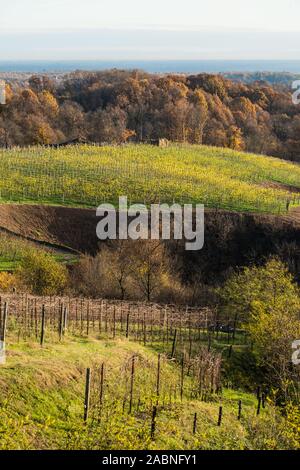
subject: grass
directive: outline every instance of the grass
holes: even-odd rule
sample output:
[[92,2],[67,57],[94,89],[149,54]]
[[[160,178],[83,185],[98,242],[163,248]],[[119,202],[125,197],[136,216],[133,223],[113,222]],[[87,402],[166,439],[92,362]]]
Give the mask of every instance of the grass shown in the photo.
[[280,185],[300,188],[300,166],[279,159],[243,153],[230,150],[203,146],[174,145],[165,149],[144,145],[129,145],[121,147],[111,147],[78,146],[59,149],[49,149],[38,147],[0,151],[0,171],[7,176],[0,181],[0,197],[3,202],[26,202],[91,207],[104,203],[116,203],[119,196],[127,196],[131,203],[175,202],[186,203],[202,203],[209,207],[241,211],[276,213],[286,211],[287,200],[291,200],[291,206],[300,203],[289,191]]
[[15,261],[4,259],[0,257],[0,272],[12,272],[16,270],[19,265],[20,261]]
[[[0,257],[0,272],[6,272],[13,273],[19,267],[22,260],[21,256],[19,259],[14,260],[12,259],[8,259]],[[53,255],[53,258],[58,262],[63,264],[72,265],[77,263],[78,261],[78,257],[66,254],[67,255]],[[45,252],[49,253],[49,250]]]
[[64,250],[56,250],[53,248],[43,247],[42,245],[38,245],[33,242],[14,236],[3,233],[0,233],[0,272],[14,272],[28,253],[33,250],[38,250],[51,255],[57,262],[70,265],[76,263],[78,259],[75,255],[68,253],[62,251]]
[[[257,418],[255,395],[225,388],[221,397],[217,395],[208,402],[192,399],[187,392],[189,378],[186,378],[186,388],[182,399],[173,397],[171,403],[166,396],[159,404],[154,441],[150,439],[151,409],[144,401],[146,396],[151,398],[151,387],[149,381],[157,360],[156,351],[125,339],[108,340],[95,337],[87,339],[68,336],[62,344],[51,340],[42,350],[37,343],[18,341],[10,334],[7,345],[8,355],[6,365],[0,367],[0,449],[190,449],[268,449],[288,447],[283,430],[283,419],[276,414],[271,404]],[[103,406],[100,423],[92,410],[88,422],[83,425],[83,406],[86,367],[92,367],[92,377],[97,377],[97,369],[104,361],[106,379]],[[162,389],[178,384],[180,369],[175,363],[170,362],[162,366]],[[127,393],[130,380],[130,365],[133,354],[137,359],[134,389],[133,412],[128,414],[128,401],[125,407],[123,397]],[[217,427],[219,405],[223,406],[223,426]],[[242,419],[237,421],[238,400],[243,402]],[[193,424],[194,412],[198,417],[197,433],[193,434]],[[94,399],[94,389],[92,384],[91,405]]]

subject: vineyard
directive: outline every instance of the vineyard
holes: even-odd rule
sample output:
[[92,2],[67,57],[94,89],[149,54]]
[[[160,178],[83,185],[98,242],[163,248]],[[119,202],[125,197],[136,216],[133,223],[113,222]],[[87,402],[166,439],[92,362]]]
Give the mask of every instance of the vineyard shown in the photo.
[[[249,393],[235,391],[224,375],[224,363],[250,347],[236,318],[220,320],[214,310],[130,302],[51,297],[10,294],[1,296],[0,311],[0,340],[6,343],[6,363],[1,366],[0,385],[0,449],[11,448],[123,449],[168,448],[196,449],[229,448],[238,449],[269,448],[275,445],[268,438],[270,424],[274,418],[275,410],[263,390],[253,390]],[[278,418],[278,447],[285,445],[283,422]]]
[[[217,313],[207,308],[182,307],[173,305],[145,304],[141,302],[115,301],[65,297],[39,297],[28,295],[21,295],[3,294],[0,299],[0,309],[6,307],[9,313],[11,327],[18,337],[24,340],[31,340],[35,338],[38,342],[43,337],[43,342],[61,340],[66,332],[82,337],[98,334],[113,340],[122,336],[128,339],[147,345],[155,346],[173,358],[180,357],[186,353],[191,360],[196,344],[205,345],[209,351],[215,334],[214,327],[218,322]],[[238,328],[237,320],[232,320],[228,318],[225,323],[228,328],[224,346],[232,344]],[[218,331],[215,335],[218,339]]]
[[272,213],[285,213],[288,208],[299,205],[300,171],[299,166],[282,160],[211,147],[174,145],[164,149],[145,145],[114,147],[102,147],[84,145],[55,149],[41,147],[0,149],[0,173],[6,176],[0,180],[0,199],[4,202],[26,202],[91,207],[104,203],[117,203],[119,196],[127,196],[130,203],[191,203],[201,203],[208,207],[242,211],[250,211]]

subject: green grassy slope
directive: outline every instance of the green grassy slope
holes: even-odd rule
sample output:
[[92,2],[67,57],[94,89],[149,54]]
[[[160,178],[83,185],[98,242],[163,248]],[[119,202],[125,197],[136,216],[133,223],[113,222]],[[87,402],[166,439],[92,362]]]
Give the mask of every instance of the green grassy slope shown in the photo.
[[69,253],[63,252],[63,249],[59,250],[55,250],[54,248],[47,248],[21,238],[3,233],[0,233],[0,272],[7,271],[12,272],[16,270],[24,258],[25,255],[34,250],[38,250],[41,252],[49,254],[57,261],[64,264],[72,264],[77,261],[77,257],[74,255]]
[[299,194],[290,194],[287,187],[300,188],[300,166],[279,159],[202,146],[184,146],[174,145],[165,149],[142,145],[119,147],[76,146],[59,149],[46,149],[41,147],[0,151],[0,172],[6,176],[0,182],[0,198],[3,202],[12,201],[95,207],[101,203],[116,203],[119,196],[128,196],[129,202],[142,203],[163,202],[172,204],[173,200],[179,203],[202,203],[209,207],[243,211],[269,212],[276,213],[285,211],[287,200],[291,200],[290,206],[299,204]]
[[[161,394],[154,441],[150,439],[151,417],[151,408],[144,403],[146,397],[152,397],[151,375],[157,364],[157,354],[151,349],[125,339],[99,341],[96,337],[88,339],[67,337],[62,344],[48,341],[42,350],[37,343],[23,342],[10,335],[7,346],[8,351],[7,364],[0,367],[0,449],[190,449],[268,449],[289,447],[284,436],[282,422],[270,404],[263,410],[260,416],[256,417],[256,401],[254,395],[225,389],[222,395],[205,402],[190,398],[188,391],[188,378],[186,378],[183,399],[178,396],[163,395],[164,387],[177,387],[181,369],[174,362],[162,367],[161,376]],[[91,410],[87,424],[83,425],[83,411],[86,367],[92,367]],[[105,364],[103,402],[100,423],[98,411],[92,405],[99,392],[95,387],[101,362]],[[130,382],[131,358],[136,355],[136,367],[133,394],[132,414],[128,413],[128,401],[124,401],[124,397],[128,397],[128,389]],[[221,427],[217,426],[219,405],[223,405],[223,421]],[[238,402],[241,398],[243,404],[242,419],[237,421]],[[194,412],[198,415],[197,431],[193,435],[193,424]]]

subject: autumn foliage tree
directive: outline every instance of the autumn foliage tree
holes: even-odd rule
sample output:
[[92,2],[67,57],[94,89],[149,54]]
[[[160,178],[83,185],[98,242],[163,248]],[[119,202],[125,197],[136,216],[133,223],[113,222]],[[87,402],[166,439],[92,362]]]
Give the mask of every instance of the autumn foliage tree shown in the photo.
[[292,363],[292,343],[300,337],[300,291],[285,265],[277,259],[270,259],[263,267],[247,267],[241,272],[231,277],[219,292],[223,302],[223,307],[238,315],[248,332],[255,347],[259,364],[264,368],[269,387],[278,391],[278,398],[286,402],[292,397],[299,397],[299,370]]
[[172,141],[211,145],[272,155],[294,160],[299,160],[300,141],[299,136],[300,109],[292,103],[290,92],[287,88],[267,85],[263,82],[246,83],[234,82],[219,75],[203,74],[186,76],[182,75],[170,75],[158,76],[139,71],[125,71],[113,70],[104,72],[73,72],[58,82],[46,76],[34,75],[25,83],[7,85],[7,104],[0,107],[0,145],[25,145],[54,143],[79,137],[91,142],[121,144],[129,141],[142,142],[166,138]]

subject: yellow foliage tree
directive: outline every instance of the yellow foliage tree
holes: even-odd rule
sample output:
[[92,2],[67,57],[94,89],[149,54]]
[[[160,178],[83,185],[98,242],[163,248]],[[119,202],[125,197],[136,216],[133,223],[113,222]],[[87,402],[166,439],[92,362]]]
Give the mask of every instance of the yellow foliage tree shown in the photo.
[[229,135],[229,148],[240,151],[244,149],[245,148],[245,144],[243,139],[242,130],[239,128],[235,126],[231,126],[230,128]]

